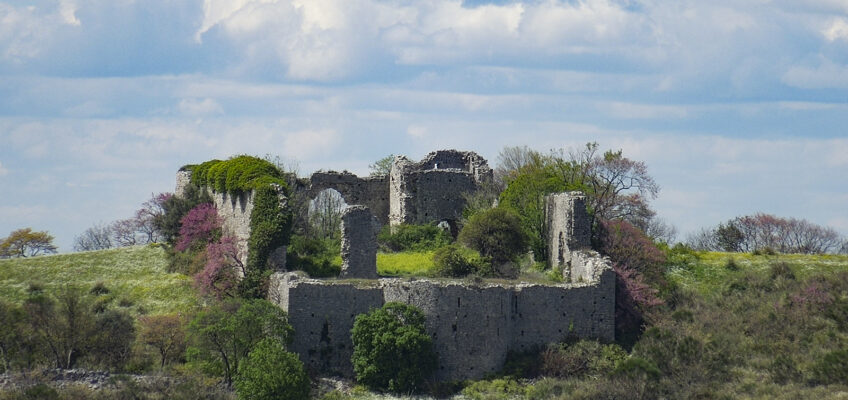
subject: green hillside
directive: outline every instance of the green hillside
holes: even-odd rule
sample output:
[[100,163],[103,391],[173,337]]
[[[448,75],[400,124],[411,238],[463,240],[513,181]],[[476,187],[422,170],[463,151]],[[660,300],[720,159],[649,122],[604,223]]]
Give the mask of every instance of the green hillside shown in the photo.
[[191,279],[181,274],[167,272],[167,260],[164,250],[157,246],[137,246],[97,251],[54,255],[29,258],[0,260],[0,298],[20,303],[26,298],[29,285],[35,283],[42,286],[49,292],[64,285],[68,285],[89,288],[100,281],[111,291],[109,295],[116,305],[128,307],[135,313],[145,313],[156,314],[184,311],[194,306],[198,300],[191,286]]

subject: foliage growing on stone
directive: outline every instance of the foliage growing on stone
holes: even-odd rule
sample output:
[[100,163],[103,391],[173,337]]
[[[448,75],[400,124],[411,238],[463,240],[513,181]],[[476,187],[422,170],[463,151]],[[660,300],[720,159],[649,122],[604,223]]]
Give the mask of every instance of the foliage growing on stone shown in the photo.
[[239,194],[275,183],[285,188],[287,184],[281,171],[271,162],[255,157],[244,155],[240,155],[224,161],[218,160],[211,160],[198,165],[186,165],[181,169],[192,171],[191,182],[198,187],[208,187],[220,193],[225,193]]
[[379,176],[386,175],[390,174],[394,158],[394,154],[390,154],[378,160],[373,164],[369,164],[370,176]]
[[23,228],[11,232],[8,237],[0,239],[0,258],[13,258],[30,257],[44,254],[57,253],[57,248],[53,243],[53,236],[46,231],[34,231],[30,228]]
[[434,224],[424,224],[420,225],[410,224],[400,224],[393,226],[384,226],[378,235],[378,244],[383,251],[397,252],[406,251],[423,251],[434,250],[438,248],[451,243],[452,239],[449,232]]
[[496,208],[481,212],[471,217],[465,225],[459,235],[458,241],[479,252],[483,256],[489,258],[494,265],[499,265],[513,260],[527,250],[527,238],[521,227],[521,223],[517,214],[505,208]]
[[244,278],[240,284],[240,292],[243,297],[263,298],[264,294],[262,289],[263,279],[267,279],[268,272],[267,261],[272,252],[280,247],[289,244],[292,222],[292,216],[291,211],[286,204],[281,204],[278,191],[269,183],[254,190],[254,207],[251,213],[250,220],[251,235],[248,241],[248,261]]
[[282,343],[274,339],[267,338],[258,342],[249,353],[247,358],[239,365],[238,372],[235,381],[235,387],[240,399],[249,400],[299,400],[309,398],[310,385],[308,377],[301,362],[296,355],[287,351]]
[[187,356],[191,362],[206,371],[224,377],[227,384],[231,385],[240,363],[260,340],[267,338],[286,344],[291,341],[292,331],[285,312],[275,305],[265,300],[254,299],[250,300],[230,300],[208,307],[196,315],[188,325],[189,346]]
[[381,308],[356,317],[352,331],[353,351],[352,361],[358,382],[372,389],[400,393],[414,392],[422,389],[425,381],[436,369],[436,357],[432,347],[432,339],[426,332],[424,327],[425,319],[424,314],[414,306],[389,301]]

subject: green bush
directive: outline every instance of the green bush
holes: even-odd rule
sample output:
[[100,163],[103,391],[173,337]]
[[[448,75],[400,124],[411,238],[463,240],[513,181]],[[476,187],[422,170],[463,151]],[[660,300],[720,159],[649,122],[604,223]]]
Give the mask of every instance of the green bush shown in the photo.
[[522,229],[519,217],[514,213],[503,208],[497,208],[481,212],[472,216],[465,225],[459,235],[458,241],[479,252],[483,256],[490,259],[494,265],[501,265],[513,260],[527,249],[527,239]]
[[515,380],[506,378],[508,379],[496,379],[489,381],[481,381],[473,382],[462,391],[462,395],[474,400],[504,400],[524,397],[525,393],[525,387]]
[[384,226],[378,236],[378,244],[383,251],[393,252],[410,251],[423,251],[434,250],[451,243],[452,239],[449,232],[433,224],[416,225],[410,224],[401,224],[394,226]]
[[605,345],[593,340],[581,340],[570,343],[551,345],[542,353],[542,372],[545,376],[556,377],[578,377],[586,375],[598,376],[611,374],[616,367],[627,357],[627,353],[619,346],[615,344],[609,344]]
[[331,277],[338,276],[340,272],[340,265],[336,261],[340,254],[340,244],[339,240],[324,238],[311,238],[300,235],[293,235],[291,239],[290,245],[287,250],[287,258],[286,267],[291,270],[300,270],[305,272],[311,277]]
[[812,375],[814,383],[825,384],[839,384],[848,385],[848,349],[843,349],[830,352],[816,362],[812,367]]
[[352,331],[353,351],[352,361],[357,381],[374,390],[386,390],[398,393],[408,393],[420,390],[425,380],[436,370],[436,356],[433,350],[431,337],[424,330],[425,316],[417,307],[395,302],[389,302],[379,309],[375,309],[366,314],[361,314],[356,317]]
[[310,382],[302,364],[296,355],[286,351],[282,343],[278,340],[269,338],[261,340],[250,352],[247,359],[240,364],[235,382],[235,386],[240,399],[249,400],[292,400],[305,399],[309,398]]
[[444,277],[462,277],[476,273],[482,276],[492,275],[492,270],[488,263],[483,262],[472,250],[467,249],[455,244],[442,247],[435,251],[433,258],[434,266],[431,271],[435,276]]

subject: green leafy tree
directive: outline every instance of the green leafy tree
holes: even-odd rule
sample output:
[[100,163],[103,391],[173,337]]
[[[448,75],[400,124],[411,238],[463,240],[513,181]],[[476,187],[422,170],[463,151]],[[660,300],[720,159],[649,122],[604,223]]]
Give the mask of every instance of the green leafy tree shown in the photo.
[[235,387],[240,399],[249,400],[297,400],[309,398],[310,385],[309,379],[301,362],[295,354],[288,352],[279,340],[271,338],[266,338],[258,342],[238,368],[238,374],[235,380]]
[[211,197],[204,191],[193,185],[188,185],[182,196],[168,195],[162,195],[161,204],[162,211],[152,217],[152,224],[168,244],[174,246],[180,235],[181,221],[184,216],[191,210],[200,204],[213,202]]
[[223,375],[228,385],[232,385],[233,377],[238,370],[240,362],[259,341],[265,338],[272,338],[286,344],[291,340],[292,330],[284,311],[266,300],[253,299],[249,300],[224,302],[201,311],[190,323],[188,329],[190,346],[187,352],[190,359],[209,371]]
[[111,370],[118,371],[122,370],[132,355],[132,346],[135,340],[135,320],[124,310],[106,310],[95,317],[93,336],[89,338],[91,342],[89,351],[95,364],[106,367]]
[[407,393],[419,390],[426,379],[435,371],[436,357],[432,347],[432,339],[424,329],[425,319],[424,315],[417,307],[395,302],[388,302],[381,308],[356,317],[352,333],[352,339],[354,347],[352,359],[357,381],[375,390],[387,390],[398,393]]
[[461,231],[458,238],[460,242],[477,251],[483,256],[489,258],[494,265],[501,265],[514,259],[527,249],[527,239],[521,226],[521,222],[517,214],[501,207],[481,212],[471,217]]
[[389,155],[378,160],[373,164],[369,164],[370,174],[372,176],[377,176],[386,175],[390,174],[394,158],[394,154],[389,154]]
[[57,368],[69,369],[75,367],[80,357],[86,354],[89,349],[91,342],[90,338],[95,335],[95,317],[92,311],[90,299],[83,295],[81,290],[71,287],[63,287],[54,298],[38,292],[32,294],[27,300],[24,306],[35,340],[41,343],[41,347],[54,362]]
[[0,258],[11,258],[30,257],[44,254],[57,253],[57,248],[53,243],[54,237],[45,231],[34,231],[30,228],[25,228],[12,231],[9,236],[0,241]]

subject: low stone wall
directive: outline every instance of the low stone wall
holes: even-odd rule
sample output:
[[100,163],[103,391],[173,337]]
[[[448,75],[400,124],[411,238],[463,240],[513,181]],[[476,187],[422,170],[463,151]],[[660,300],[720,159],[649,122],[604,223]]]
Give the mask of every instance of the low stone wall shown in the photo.
[[272,278],[270,298],[288,312],[295,334],[292,348],[309,367],[320,371],[352,376],[350,332],[356,315],[382,306],[385,302],[396,301],[414,305],[422,309],[427,318],[426,329],[433,338],[438,358],[437,380],[478,379],[501,368],[508,352],[528,350],[564,339],[569,335],[607,340],[614,339],[614,276],[607,264],[598,272],[596,281],[584,284],[543,285],[522,283],[508,284],[481,283],[475,284],[459,281],[424,279],[411,280],[392,278],[373,280],[321,280],[309,279],[295,273],[275,274]]

